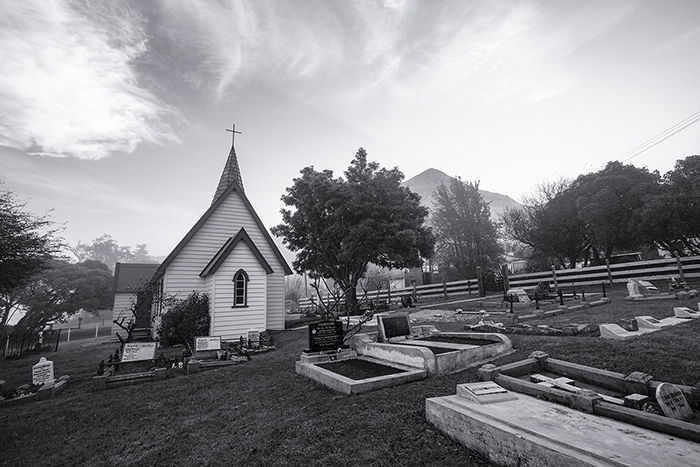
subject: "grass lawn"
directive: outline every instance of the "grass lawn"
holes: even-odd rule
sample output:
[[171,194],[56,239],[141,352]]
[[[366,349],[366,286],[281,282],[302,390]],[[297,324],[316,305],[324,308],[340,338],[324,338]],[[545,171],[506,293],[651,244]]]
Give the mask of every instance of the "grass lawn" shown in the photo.
[[[321,465],[487,465],[483,458],[454,442],[423,420],[425,398],[454,394],[456,384],[476,380],[476,369],[354,396],[340,395],[294,373],[294,362],[307,344],[307,330],[290,330],[274,334],[277,351],[258,355],[246,364],[158,382],[92,393],[89,382],[100,360],[113,350],[114,345],[95,343],[61,345],[58,353],[48,355],[55,363],[56,375],[71,374],[71,387],[55,399],[0,410],[0,465],[70,464],[93,465],[136,464]],[[560,337],[511,335],[516,352],[493,362],[499,365],[524,358],[535,350],[542,350],[557,358],[620,372],[644,371],[661,380],[690,385],[700,385],[700,322],[694,321],[624,342],[577,336]],[[0,360],[0,378],[11,384],[29,381],[36,356],[15,360]],[[587,310],[612,314],[627,302],[616,298],[611,305]],[[463,330],[463,323],[433,323],[442,330]],[[639,315],[655,313],[643,311]]]

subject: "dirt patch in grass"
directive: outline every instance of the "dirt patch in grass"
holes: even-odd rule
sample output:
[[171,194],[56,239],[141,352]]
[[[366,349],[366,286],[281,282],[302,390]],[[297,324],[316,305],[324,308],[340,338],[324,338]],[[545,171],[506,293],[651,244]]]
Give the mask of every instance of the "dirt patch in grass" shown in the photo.
[[404,370],[361,359],[350,359],[334,362],[319,364],[318,366],[351,379],[358,380],[394,374],[403,373]]

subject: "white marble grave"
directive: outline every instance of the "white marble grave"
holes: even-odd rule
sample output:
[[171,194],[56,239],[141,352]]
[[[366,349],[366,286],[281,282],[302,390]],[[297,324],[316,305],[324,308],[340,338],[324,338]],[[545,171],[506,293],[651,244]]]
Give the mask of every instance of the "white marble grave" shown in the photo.
[[41,357],[38,363],[32,367],[32,381],[34,385],[45,384],[51,384],[55,381],[54,374],[54,366],[53,361],[48,361],[45,357]]
[[694,319],[700,319],[700,311],[695,311],[690,308],[686,307],[673,307],[675,318]]

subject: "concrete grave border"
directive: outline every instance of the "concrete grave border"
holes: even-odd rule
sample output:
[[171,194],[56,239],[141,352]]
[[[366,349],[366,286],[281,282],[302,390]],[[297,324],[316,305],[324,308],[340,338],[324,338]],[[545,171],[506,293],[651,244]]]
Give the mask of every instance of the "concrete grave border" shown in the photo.
[[[700,443],[700,425],[695,424],[645,412],[605,401],[602,396],[592,391],[584,390],[574,393],[520,379],[519,377],[534,372],[547,372],[578,380],[627,395],[636,394],[653,397],[658,387],[662,382],[653,380],[651,376],[640,372],[633,372],[628,375],[556,359],[543,352],[535,351],[527,359],[498,367],[494,365],[484,365],[479,370],[480,381],[492,381],[507,389],[571,407],[581,411],[618,420],[638,426]],[[687,396],[693,393],[694,387],[675,384]]]
[[69,384],[70,376],[64,375],[55,380],[54,384],[44,384],[37,392],[27,396],[9,399],[0,399],[0,408],[24,404],[25,403],[37,401],[47,400],[55,397],[64,391]]
[[[331,389],[348,395],[364,393],[376,390],[426,378],[428,376],[427,370],[419,369],[386,361],[368,357],[357,357],[357,359],[371,362],[403,370],[403,372],[399,373],[369,378],[358,380],[354,380],[321,367],[314,363],[308,363],[300,361],[295,362],[295,370],[297,374],[304,376]],[[340,360],[350,360],[355,358],[348,358]]]

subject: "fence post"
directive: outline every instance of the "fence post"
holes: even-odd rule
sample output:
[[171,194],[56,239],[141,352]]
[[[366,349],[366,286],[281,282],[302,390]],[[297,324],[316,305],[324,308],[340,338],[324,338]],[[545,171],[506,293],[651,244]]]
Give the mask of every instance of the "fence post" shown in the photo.
[[467,285],[468,297],[471,297],[471,285],[469,280],[467,280]]
[[444,299],[447,299],[448,297],[446,284],[446,280],[444,278],[442,283],[443,289],[443,293]]
[[677,265],[679,272],[681,282],[685,283],[685,279],[683,270],[679,255],[676,252],[676,259]]
[[513,313],[513,296],[511,293],[510,298],[510,313]]
[[391,278],[388,279],[388,285],[387,290],[388,302],[390,306],[391,304]]
[[70,341],[71,332],[71,328],[69,326],[68,330],[67,339],[67,343],[71,342]]
[[554,265],[551,265],[551,267],[552,273],[555,290],[558,294],[559,290],[558,283],[556,273],[556,269]]
[[476,269],[479,296],[481,297],[485,296],[485,295],[482,266],[477,266]]
[[606,258],[605,261],[608,277],[610,284],[613,284],[613,279],[611,271],[609,259]]
[[98,338],[99,325],[96,325],[95,332],[95,338]]
[[505,265],[502,265],[502,273],[503,281],[504,293],[508,291],[510,288],[509,284],[509,280],[508,269],[507,264],[503,264]]
[[536,310],[540,310],[539,301],[538,292],[535,292],[535,296]]
[[602,289],[603,297],[607,299],[606,290],[605,282],[602,282]]

